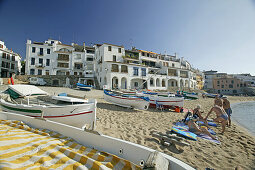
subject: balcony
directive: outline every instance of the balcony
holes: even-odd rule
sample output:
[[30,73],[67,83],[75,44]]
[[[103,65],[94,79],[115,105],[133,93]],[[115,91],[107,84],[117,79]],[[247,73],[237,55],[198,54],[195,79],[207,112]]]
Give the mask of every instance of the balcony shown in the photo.
[[139,60],[139,56],[135,55],[127,55],[123,56],[123,59],[128,59],[135,60]]
[[45,67],[45,65],[41,63],[37,64],[34,66],[37,67],[41,68]]

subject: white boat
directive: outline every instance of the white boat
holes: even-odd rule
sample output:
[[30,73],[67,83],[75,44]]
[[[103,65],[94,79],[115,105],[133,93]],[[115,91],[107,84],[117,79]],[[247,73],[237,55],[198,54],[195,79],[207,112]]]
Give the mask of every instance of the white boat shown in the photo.
[[[10,85],[8,90],[9,94],[1,94],[0,104],[3,111],[17,113],[22,114],[28,116],[39,118],[43,118],[66,124],[77,127],[81,128],[85,128],[94,129],[96,125],[96,105],[97,101],[94,99],[81,99],[72,97],[64,96],[51,96],[42,90],[35,86],[29,85]],[[9,97],[12,96],[17,99]]]
[[93,169],[92,167],[99,169],[146,169],[183,170],[194,170],[194,168],[179,160],[173,157],[146,147],[126,141],[94,132],[87,131],[74,127],[48,120],[43,120],[30,117],[19,114],[3,112],[0,112],[0,123],[1,131],[9,137],[7,141],[5,135],[1,135],[0,137],[5,139],[1,140],[0,151],[0,169],[8,168],[17,169],[21,168],[28,169],[38,168],[53,169]]
[[145,99],[147,98],[142,97],[126,95],[119,94],[115,92],[108,90],[104,89],[104,99],[108,102],[112,103],[119,106],[131,108],[134,108],[142,110],[147,110],[149,106],[149,101]]
[[158,105],[162,105],[165,108],[178,107],[183,108],[184,106],[184,98],[182,97],[176,97],[169,95],[168,97],[164,96],[156,95],[151,95],[149,96],[150,102],[150,106],[155,107]]

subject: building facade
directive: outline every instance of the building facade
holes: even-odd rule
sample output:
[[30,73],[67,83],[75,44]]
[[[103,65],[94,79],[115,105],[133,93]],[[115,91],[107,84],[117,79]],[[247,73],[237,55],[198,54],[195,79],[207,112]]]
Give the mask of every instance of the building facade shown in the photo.
[[88,78],[88,80],[93,81],[94,77],[94,55],[95,51],[93,47],[85,46],[84,42],[82,46],[72,43],[71,45],[63,44],[57,40],[49,39],[43,43],[39,42],[32,42],[31,40],[27,40],[26,49],[26,74],[29,75],[77,75]]
[[125,49],[123,46],[119,46],[111,44],[104,43],[95,45],[95,53],[96,67],[95,74],[99,83],[100,88],[102,88],[106,85],[107,87],[112,89],[116,88],[121,89],[138,89],[161,90],[168,90],[172,88],[177,89],[182,89],[186,88],[193,89],[197,88],[196,74],[195,70],[191,67],[190,63],[186,61],[182,58],[178,58],[175,56],[167,55],[163,55],[148,51],[140,50],[133,48],[130,50]]
[[21,71],[21,56],[13,51],[8,49],[3,41],[0,41],[0,74],[2,78],[10,77],[14,74],[19,75]]
[[227,94],[231,95],[240,94],[241,92],[241,86],[240,88],[241,81],[240,79],[234,78],[235,77],[224,75],[226,76],[223,76],[216,78],[213,80],[213,84],[214,92],[220,94]]

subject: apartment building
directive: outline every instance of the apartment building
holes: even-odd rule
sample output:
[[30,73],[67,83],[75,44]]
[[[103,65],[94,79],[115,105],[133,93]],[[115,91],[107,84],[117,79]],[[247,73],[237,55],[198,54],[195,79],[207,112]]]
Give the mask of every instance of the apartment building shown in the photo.
[[232,95],[233,94],[237,94],[241,93],[241,80],[231,76],[227,75],[222,76],[222,75],[213,80],[213,84],[214,92],[220,94],[228,94]]
[[170,88],[174,88],[181,89],[188,88],[192,89],[196,88],[196,75],[195,70],[191,67],[190,63],[186,61],[182,58],[177,58],[177,56],[165,55],[143,50],[139,50],[134,48],[128,50],[121,46],[106,43],[102,44],[95,44],[95,55],[96,65],[95,74],[99,83],[101,89],[105,84],[108,88],[131,89],[136,89],[140,88],[152,90],[167,90]]
[[255,87],[255,76],[250,75],[252,74],[246,73],[248,74],[232,74],[230,75],[236,78],[241,80],[240,88],[241,87]]
[[213,83],[214,77],[215,79],[217,75],[217,71],[209,70],[211,71],[205,71],[203,72],[204,74],[205,79],[204,84],[204,89],[207,90],[213,90]]
[[0,74],[2,78],[10,77],[14,74],[20,74],[21,68],[21,56],[18,54],[7,48],[4,42],[2,41],[0,41]]
[[27,40],[26,49],[26,74],[29,75],[75,75],[87,78],[93,80],[94,78],[94,57],[95,49],[92,47],[85,46],[85,43],[82,45],[72,43],[71,45],[63,44],[57,40],[48,39],[47,41],[43,42],[32,42],[31,40]]

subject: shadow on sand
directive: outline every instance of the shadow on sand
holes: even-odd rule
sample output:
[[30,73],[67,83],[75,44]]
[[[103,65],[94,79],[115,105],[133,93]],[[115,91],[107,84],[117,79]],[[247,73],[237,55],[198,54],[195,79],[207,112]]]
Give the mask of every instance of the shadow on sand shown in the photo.
[[169,150],[169,151],[174,153],[179,154],[183,153],[184,150],[183,149],[179,147],[177,149],[176,145],[173,144],[169,146],[164,146],[166,145],[161,144],[159,140],[155,138],[146,138],[145,141],[148,141],[157,143],[159,145],[160,149],[165,150],[165,149]]
[[97,104],[97,108],[110,110],[115,111],[131,112],[139,112],[141,111],[137,110],[130,108],[123,107],[114,105],[115,104],[111,104],[98,102]]

